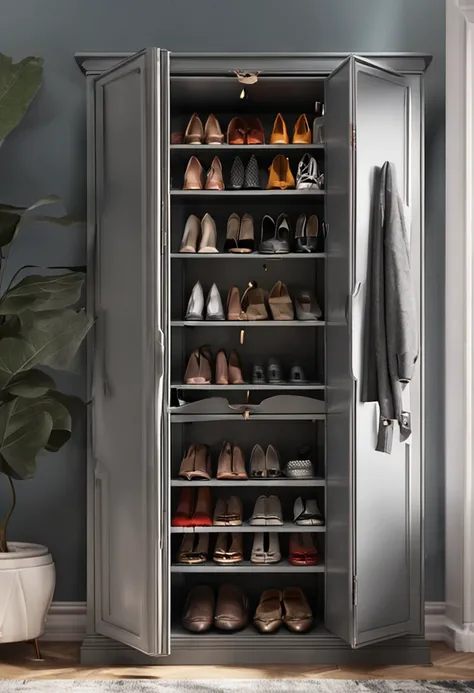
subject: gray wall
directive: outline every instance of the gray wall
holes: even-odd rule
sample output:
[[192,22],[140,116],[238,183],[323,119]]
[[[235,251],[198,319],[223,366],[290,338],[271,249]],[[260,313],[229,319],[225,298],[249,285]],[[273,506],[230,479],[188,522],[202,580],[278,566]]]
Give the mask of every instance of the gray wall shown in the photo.
[[[227,2],[215,0],[55,0],[0,0],[0,51],[18,58],[33,54],[45,57],[45,77],[43,89],[22,125],[0,150],[0,200],[24,204],[52,191],[63,198],[69,211],[85,213],[85,83],[72,55],[79,51],[131,51],[151,44],[177,51],[283,51],[331,52],[410,51],[434,54],[434,60],[426,80],[427,116],[427,261],[428,375],[427,410],[426,533],[427,600],[444,599],[443,500],[443,350],[444,187],[444,0],[277,0]],[[12,527],[12,536],[18,539],[42,542],[49,546],[57,562],[58,583],[55,598],[59,600],[81,600],[85,598],[85,477],[84,426],[79,424],[69,445],[59,455],[41,458],[37,479],[19,485],[18,508]],[[79,264],[85,261],[84,229],[62,230],[30,227],[18,243],[13,263]],[[80,375],[63,377],[60,384],[72,392],[83,393],[83,379]],[[5,492],[0,489],[0,509],[6,500]]]

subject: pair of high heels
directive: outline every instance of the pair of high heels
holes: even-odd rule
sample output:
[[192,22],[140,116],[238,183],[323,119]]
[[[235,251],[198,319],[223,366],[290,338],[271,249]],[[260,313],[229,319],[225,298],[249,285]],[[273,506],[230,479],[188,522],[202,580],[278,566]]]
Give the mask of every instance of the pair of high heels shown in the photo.
[[[301,114],[296,121],[293,132],[292,143],[295,144],[311,144],[311,131],[305,114]],[[270,144],[289,144],[289,138],[285,121],[280,113],[278,113],[275,119],[272,132],[270,139]]]
[[[190,355],[184,377],[185,384],[196,385],[210,384],[212,379],[213,363],[212,354],[209,346],[206,345],[194,350]],[[220,350],[216,356],[215,369],[215,383],[218,385],[235,385],[244,383],[240,361],[239,357],[236,351],[232,349],[228,361],[224,350]]]
[[239,156],[235,157],[231,168],[230,179],[230,187],[235,190],[246,189],[260,189],[261,185],[258,161],[253,154],[245,167],[242,160]]
[[317,215],[308,216],[301,214],[298,218],[294,237],[293,235],[288,215],[282,213],[276,220],[268,214],[264,216],[261,223],[261,238],[259,246],[259,254],[285,254],[293,251],[297,253],[309,253],[322,252],[324,245],[324,236]]
[[196,215],[192,214],[187,219],[181,242],[180,253],[217,253],[217,231],[215,221],[209,213],[206,213],[201,221]]
[[191,117],[184,134],[184,143],[195,145],[203,143],[213,145],[223,144],[224,140],[224,136],[222,132],[217,118],[212,114],[210,114],[203,128],[202,122],[198,115],[195,112]]
[[[199,479],[209,480],[212,474],[211,459],[208,446],[201,444],[191,444],[182,459],[178,475],[180,477],[188,480]],[[240,480],[245,480],[248,478],[245,467],[245,457],[244,452],[239,445],[223,440],[218,460],[217,473],[216,478],[223,480],[227,479]]]
[[239,288],[234,285],[229,291],[227,302],[228,319],[233,321],[242,320],[267,320],[269,317],[266,305],[267,301],[274,320],[294,320],[294,314],[293,305],[286,286],[279,280],[275,284],[271,290],[269,295],[262,289],[252,284],[250,284],[241,297]]
[[221,160],[217,157],[214,157],[210,166],[204,179],[204,170],[199,160],[193,155],[188,162],[184,176],[183,190],[224,190],[224,184]]
[[208,293],[206,302],[204,302],[204,292],[201,284],[198,280],[194,286],[189,300],[185,317],[185,321],[199,321],[203,320],[204,308],[206,314],[205,319],[211,321],[224,321],[225,317],[220,293],[215,283],[213,283]]

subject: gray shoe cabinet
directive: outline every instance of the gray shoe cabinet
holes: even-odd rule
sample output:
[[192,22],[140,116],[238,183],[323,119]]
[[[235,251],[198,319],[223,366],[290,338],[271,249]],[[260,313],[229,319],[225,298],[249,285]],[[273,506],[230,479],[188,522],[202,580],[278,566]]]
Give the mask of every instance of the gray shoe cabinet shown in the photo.
[[[149,48],[137,54],[79,54],[76,59],[87,77],[88,212],[88,308],[96,321],[88,352],[91,406],[88,427],[88,632],[82,647],[84,664],[428,663],[430,651],[424,639],[423,550],[423,341],[424,337],[423,254],[423,74],[430,59],[420,55],[357,56],[334,54],[176,54]],[[396,163],[400,189],[411,214],[411,259],[419,304],[421,351],[416,377],[405,393],[414,432],[407,443],[401,443],[395,431],[392,455],[376,453],[377,406],[360,402],[363,350],[372,183],[375,169],[388,160]],[[246,562],[230,567],[212,563],[213,527],[209,562],[198,566],[176,565],[176,555],[184,530],[170,526],[180,493],[187,483],[210,485],[213,497],[238,493],[247,519],[259,494],[276,493],[282,501],[286,524],[279,530],[283,557],[286,553],[295,497],[317,498],[327,523],[317,534],[322,560],[316,567],[250,564],[253,528],[243,523]],[[250,597],[251,618],[263,588],[301,586],[317,615],[314,630],[296,636],[283,628],[275,635],[260,635],[251,624],[242,632],[193,635],[182,628],[180,618],[186,596],[193,585],[207,583],[216,588],[225,582],[238,582]],[[229,213],[253,215],[257,247],[262,216],[288,213],[294,229],[298,214],[317,214],[329,228],[323,253],[279,256],[218,254],[184,255],[178,252],[187,215],[208,213],[216,220],[221,252]],[[313,289],[325,314],[322,322],[185,323],[186,304],[195,281],[201,281],[206,294],[215,281],[224,300],[233,283],[243,289],[254,279],[268,291],[281,278],[293,297],[299,288]],[[275,444],[284,462],[308,445],[319,476],[311,481],[270,480],[187,482],[177,479],[182,454],[192,441],[211,446],[214,478],[220,444],[224,438],[244,446],[247,464],[253,444]],[[325,174],[325,190],[182,191],[183,175],[189,156],[196,155],[206,170],[215,154],[221,158],[226,181],[234,156],[257,156],[264,185],[269,165],[278,152],[288,156],[294,174],[304,152],[311,152]],[[243,146],[171,145],[170,132],[183,131],[193,111],[204,120],[214,112],[224,132],[232,116],[259,115],[269,138],[274,117],[282,111],[290,134],[300,113],[314,114],[314,101],[325,101],[325,144]],[[182,387],[188,353],[204,344],[239,352],[247,382],[254,362],[277,357],[286,368],[297,358],[310,382],[300,389],[294,385]],[[258,72],[258,82],[246,88],[246,99],[234,71]]]

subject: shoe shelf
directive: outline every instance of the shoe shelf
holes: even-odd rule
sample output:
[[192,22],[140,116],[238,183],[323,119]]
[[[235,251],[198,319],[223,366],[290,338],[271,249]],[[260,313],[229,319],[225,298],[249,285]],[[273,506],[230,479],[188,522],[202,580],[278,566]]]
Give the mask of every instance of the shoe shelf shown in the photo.
[[172,189],[170,192],[171,198],[180,199],[200,197],[204,196],[207,198],[221,198],[229,196],[234,197],[244,197],[248,198],[259,197],[273,197],[282,196],[289,197],[314,197],[325,196],[326,190],[300,190],[294,189],[286,190],[248,189],[234,190],[230,189],[218,190],[190,190]]
[[294,384],[286,382],[282,383],[275,383],[255,384],[251,383],[223,385],[212,384],[194,385],[192,384],[172,383],[170,388],[177,390],[192,390],[196,391],[205,390],[226,391],[231,390],[239,391],[256,390],[301,390],[312,391],[325,390],[325,384],[317,383]]
[[181,253],[170,253],[171,259],[190,260],[209,260],[213,261],[234,260],[238,260],[241,262],[245,260],[259,260],[266,264],[269,261],[296,260],[310,260],[323,259],[327,257],[327,253],[297,253],[275,254],[269,255],[256,252],[243,254],[239,253]]
[[228,144],[214,145],[171,144],[170,147],[171,152],[175,151],[193,153],[197,155],[209,152],[216,154],[220,152],[227,151],[243,153],[247,152],[251,153],[257,151],[285,152],[298,151],[315,151],[320,150],[324,151],[325,143],[313,143],[309,144],[270,144],[248,145],[232,145]]
[[304,525],[297,525],[292,522],[285,522],[281,525],[251,525],[244,521],[243,524],[238,526],[225,525],[217,526],[197,526],[181,527],[171,526],[171,533],[181,534],[190,533],[220,533],[224,532],[239,533],[254,533],[261,532],[292,533],[296,532],[311,533],[326,533],[326,526]]
[[218,479],[189,481],[182,479],[175,479],[171,480],[171,487],[196,487],[200,486],[219,487],[219,488],[226,487],[239,488],[243,489],[249,487],[258,487],[263,489],[267,487],[323,487],[327,484],[323,478],[308,478],[296,479],[283,477],[285,478],[273,479],[257,478],[244,480]]
[[187,327],[191,328],[202,327],[236,327],[243,329],[250,327],[257,327],[261,328],[270,327],[323,327],[326,325],[325,321],[313,320],[298,320],[280,321],[272,320],[250,321],[231,321],[227,320],[221,321],[212,321],[208,320],[196,321],[179,321],[173,320],[170,327]]
[[253,563],[246,560],[234,564],[222,565],[211,561],[199,564],[191,565],[176,563],[171,564],[171,572],[184,574],[189,573],[267,573],[275,574],[282,573],[324,573],[325,569],[323,562],[313,566],[297,566],[290,564],[287,560],[283,560],[278,563],[266,564]]
[[241,412],[237,412],[234,414],[186,414],[180,413],[181,407],[170,407],[169,411],[172,415],[170,421],[173,424],[177,424],[199,422],[224,421],[240,421],[244,423],[251,421],[326,421],[326,414],[303,413],[287,414],[277,414],[273,413],[265,414],[255,414],[250,411],[248,418],[245,418]]
[[228,647],[235,654],[234,648],[244,645],[250,649],[254,648],[258,651],[262,648],[267,648],[270,640],[272,648],[281,648],[281,661],[284,661],[284,656],[288,654],[288,643],[292,643],[293,647],[299,647],[299,643],[304,643],[304,647],[316,650],[320,648],[327,649],[331,646],[349,650],[349,646],[326,630],[318,614],[316,612],[315,625],[309,632],[300,634],[291,632],[283,625],[277,632],[270,635],[259,633],[251,623],[242,630],[231,632],[223,632],[212,628],[207,632],[196,634],[189,632],[179,623],[173,623],[171,630],[171,635],[174,647],[182,639],[184,645],[195,647],[202,648],[203,652],[212,647],[219,648]]

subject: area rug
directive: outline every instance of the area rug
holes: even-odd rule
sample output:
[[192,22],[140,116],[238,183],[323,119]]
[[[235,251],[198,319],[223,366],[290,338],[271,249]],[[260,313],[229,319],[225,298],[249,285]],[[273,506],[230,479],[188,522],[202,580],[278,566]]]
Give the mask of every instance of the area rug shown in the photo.
[[165,681],[149,679],[121,680],[71,680],[64,679],[38,681],[0,680],[0,693],[167,693],[288,693],[289,689],[293,693],[472,693],[474,689],[474,681],[445,680],[441,681],[363,680],[305,679],[252,679]]

